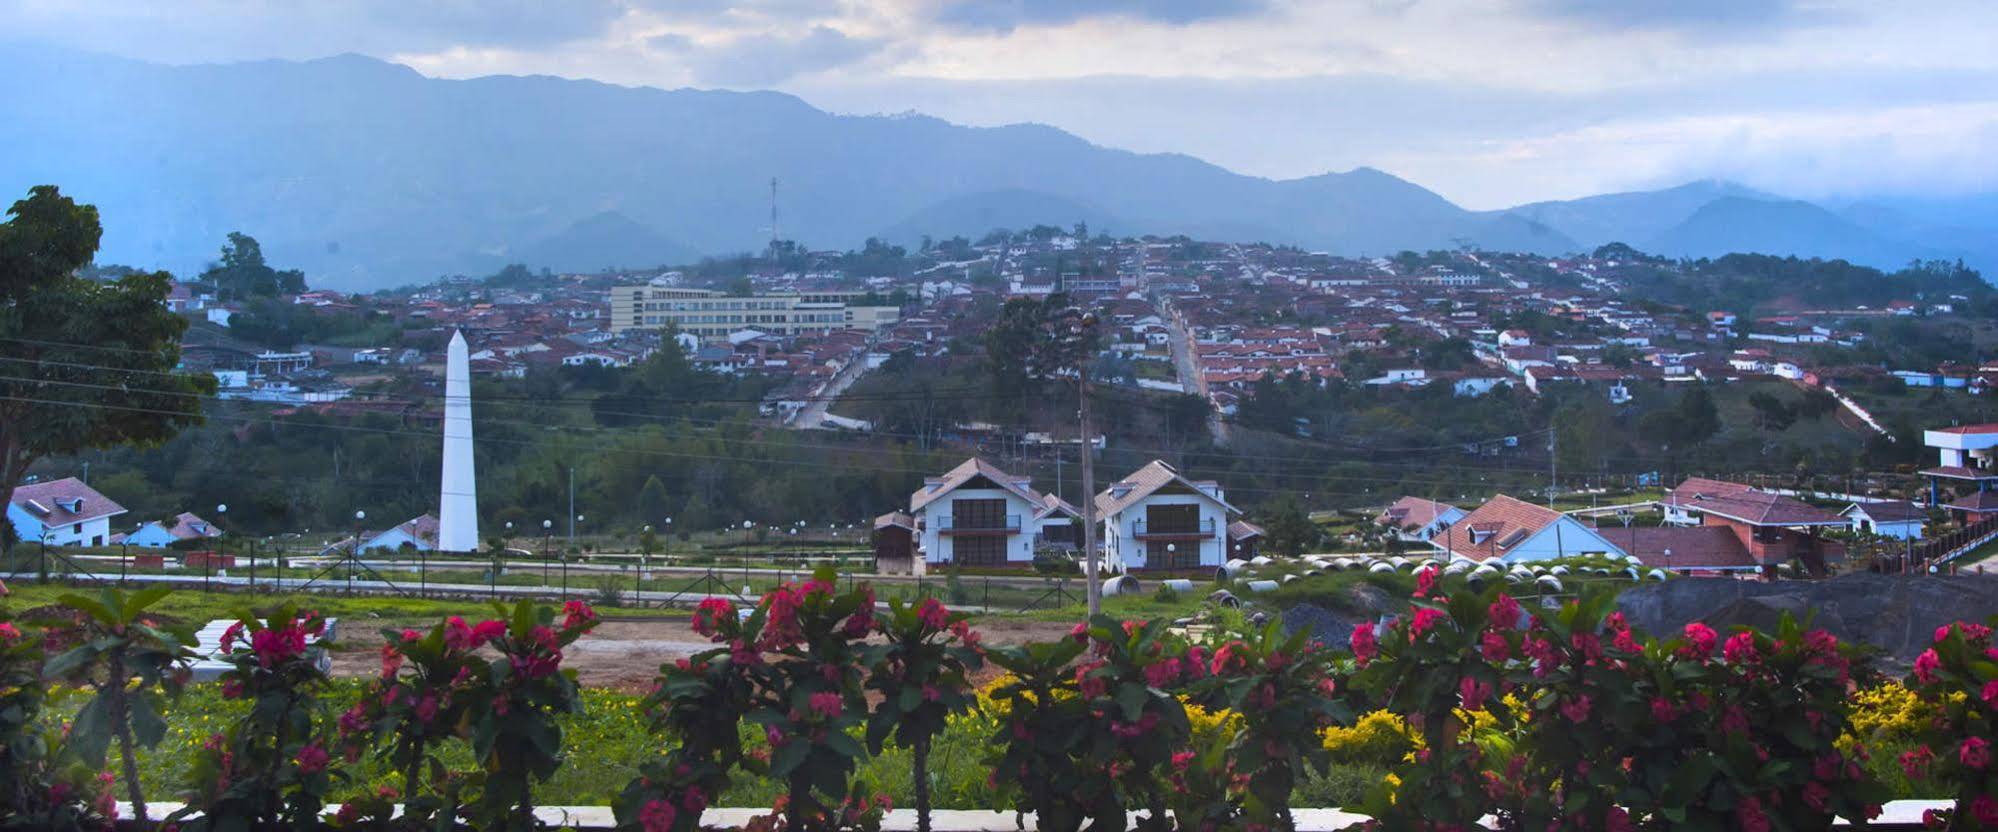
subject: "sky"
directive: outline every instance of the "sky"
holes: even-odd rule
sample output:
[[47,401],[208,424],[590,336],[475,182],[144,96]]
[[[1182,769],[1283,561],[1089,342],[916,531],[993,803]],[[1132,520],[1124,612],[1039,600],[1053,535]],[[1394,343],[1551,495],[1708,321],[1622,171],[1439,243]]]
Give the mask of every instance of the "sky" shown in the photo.
[[501,0],[0,0],[0,33],[168,64],[311,58],[353,52],[395,61],[437,78],[543,73],[629,85],[782,90],[835,113],[923,112],[967,125],[1043,122],[1112,148],[1190,154],[1243,173],[1286,179],[1369,165],[1410,179],[1474,210],[1717,177],[1800,198],[1939,197],[1998,190],[1998,3],[1980,0],[1341,0]]

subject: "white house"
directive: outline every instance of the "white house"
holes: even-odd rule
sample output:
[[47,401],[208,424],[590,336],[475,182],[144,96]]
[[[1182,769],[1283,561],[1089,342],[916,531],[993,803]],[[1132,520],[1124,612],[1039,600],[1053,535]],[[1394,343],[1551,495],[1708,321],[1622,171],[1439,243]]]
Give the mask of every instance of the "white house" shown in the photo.
[[1226,501],[1218,482],[1188,480],[1162,461],[1155,460],[1095,496],[1095,510],[1103,528],[1102,538],[1106,564],[1113,570],[1214,568],[1226,562],[1229,520],[1241,512]]
[[1033,545],[1037,547],[1050,547],[1064,549],[1079,549],[1082,542],[1081,538],[1082,522],[1079,509],[1054,494],[1043,494],[1040,506],[1032,517]]
[[381,532],[370,535],[364,532],[362,538],[361,551],[387,550],[392,551],[401,550],[406,546],[417,551],[435,551],[438,542],[439,521],[435,516],[427,513]]
[[221,537],[224,533],[221,529],[191,513],[184,512],[166,522],[148,521],[142,524],[134,531],[124,536],[121,542],[133,546],[148,548],[164,548],[178,541]]
[[1623,550],[1591,528],[1564,514],[1500,494],[1430,539],[1431,544],[1454,559],[1479,562],[1492,561],[1507,563],[1548,560],[1594,554],[1624,554]]
[[1853,531],[1874,534],[1904,540],[1922,539],[1927,514],[1921,507],[1902,501],[1856,502],[1840,513],[1850,520]]
[[1043,496],[1032,489],[1028,478],[1012,475],[977,457],[966,460],[940,478],[926,478],[923,487],[912,494],[909,512],[918,526],[918,547],[926,563],[986,566],[1031,565],[1034,548],[1033,524],[1046,508]]
[[1395,502],[1374,519],[1376,523],[1389,526],[1395,529],[1401,540],[1412,542],[1427,542],[1437,533],[1467,516],[1467,512],[1456,506],[1412,496],[1406,496]]
[[111,538],[110,521],[112,517],[126,513],[126,509],[75,478],[25,484],[16,487],[7,506],[7,518],[12,524],[18,540],[24,543],[43,542],[52,545],[107,546]]

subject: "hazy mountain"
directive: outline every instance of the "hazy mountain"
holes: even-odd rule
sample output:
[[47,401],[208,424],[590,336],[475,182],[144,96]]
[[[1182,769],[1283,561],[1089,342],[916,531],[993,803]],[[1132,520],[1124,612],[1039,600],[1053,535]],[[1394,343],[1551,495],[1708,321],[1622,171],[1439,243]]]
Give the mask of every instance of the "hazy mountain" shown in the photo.
[[1686,220],[1701,208],[1717,199],[1738,196],[1767,199],[1775,198],[1738,184],[1714,180],[1703,180],[1663,190],[1606,194],[1571,200],[1530,203],[1499,212],[1523,217],[1559,230],[1582,245],[1591,248],[1612,242],[1634,243],[1654,238]]
[[1724,197],[1705,204],[1685,220],[1637,246],[1644,250],[1675,255],[1712,257],[1734,252],[1752,252],[1781,255],[1818,256],[1892,268],[1929,252],[1922,247],[1883,236],[1816,205],[1804,201],[1751,199],[1743,197]]
[[[994,219],[1025,225],[1029,208],[1058,212],[1031,220],[1065,225],[1080,220],[1121,233],[1177,233],[1270,241],[1365,255],[1466,243],[1554,253],[1576,245],[1559,233],[1521,218],[1470,213],[1411,183],[1369,169],[1281,182],[1240,175],[1183,155],[1138,154],[1099,147],[1048,126],[968,128],[925,117],[858,117],[829,115],[789,95],[639,88],[542,77],[430,80],[406,68],[363,57],[173,67],[32,46],[1,50],[0,195],[50,181],[101,207],[107,223],[103,260],[195,271],[232,229],[258,236],[274,263],[303,268],[316,283],[358,288],[488,270],[493,263],[533,256],[532,266],[645,261],[670,241],[707,254],[755,248],[769,237],[770,179],[777,178],[781,232],[813,246],[853,246],[875,234],[969,232]],[[933,216],[943,228],[917,232]]]
[[620,267],[641,267],[685,263],[700,256],[697,251],[618,212],[606,211],[577,222],[563,231],[497,258],[502,261],[529,263],[561,271],[584,272]]

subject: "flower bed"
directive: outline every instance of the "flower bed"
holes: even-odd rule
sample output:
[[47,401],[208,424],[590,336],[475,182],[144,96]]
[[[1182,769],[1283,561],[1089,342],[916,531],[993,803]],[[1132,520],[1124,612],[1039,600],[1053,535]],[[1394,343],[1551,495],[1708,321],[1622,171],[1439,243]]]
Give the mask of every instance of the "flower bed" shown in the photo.
[[[1479,593],[1424,572],[1406,616],[1359,629],[1337,650],[1269,625],[1193,643],[1161,623],[1097,618],[1057,642],[987,649],[967,619],[936,602],[879,605],[865,586],[843,593],[824,577],[774,590],[744,619],[719,599],[701,607],[694,624],[715,648],[662,668],[655,693],[643,698],[577,689],[562,651],[596,624],[588,606],[499,608],[491,621],[445,620],[428,629],[387,632],[380,676],[365,684],[328,682],[311,665],[302,646],[318,617],[288,608],[234,632],[228,679],[177,698],[186,635],[135,623],[162,593],[73,598],[92,637],[45,663],[33,636],[0,623],[0,683],[14,718],[2,722],[15,788],[0,801],[0,823],[27,828],[92,828],[104,822],[111,792],[181,798],[183,829],[233,822],[300,828],[318,819],[345,828],[535,828],[544,804],[610,803],[621,829],[694,830],[709,804],[769,807],[746,825],[760,829],[876,829],[895,805],[1033,810],[1038,829],[1287,829],[1300,823],[1293,805],[1347,804],[1363,784],[1378,784],[1351,805],[1381,829],[1469,829],[1482,816],[1517,829],[1819,829],[1838,816],[1864,820],[1899,786],[1956,799],[1931,818],[1954,829],[1993,829],[1992,715],[1998,711],[1998,656],[1983,625],[1944,628],[1904,689],[1874,677],[1859,654],[1791,621],[1772,633],[1717,633],[1697,625],[1662,641],[1632,631],[1600,596],[1535,616],[1499,591]],[[968,673],[989,660],[1009,673],[980,692],[968,688]],[[31,683],[47,671],[83,685],[54,690]],[[93,776],[114,763],[112,783]]]

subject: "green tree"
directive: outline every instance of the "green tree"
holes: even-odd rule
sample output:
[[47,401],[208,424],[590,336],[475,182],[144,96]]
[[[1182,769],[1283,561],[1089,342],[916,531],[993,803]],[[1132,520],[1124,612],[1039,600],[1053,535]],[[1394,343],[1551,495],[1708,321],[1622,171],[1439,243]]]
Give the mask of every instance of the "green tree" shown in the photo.
[[1312,521],[1304,508],[1293,494],[1285,493],[1272,502],[1267,508],[1263,524],[1270,548],[1279,553],[1288,556],[1297,556],[1318,545],[1322,539],[1322,529]]
[[1701,442],[1717,433],[1720,427],[1719,413],[1711,394],[1703,384],[1693,388],[1681,397],[1677,405],[1679,432],[1679,440],[1687,442]]
[[95,206],[79,205],[45,184],[8,209],[9,221],[0,224],[0,343],[5,345],[0,362],[0,504],[5,504],[29,466],[43,457],[119,445],[160,443],[201,420],[200,397],[214,392],[212,377],[175,374],[185,321],[164,306],[171,278],[167,273],[131,274],[106,284],[76,276],[94,257],[102,232]]
[[669,510],[669,495],[663,482],[655,474],[646,479],[637,496],[637,513],[648,522],[662,522]]
[[166,588],[154,587],[128,594],[112,587],[101,590],[97,599],[67,593],[59,601],[77,614],[76,646],[50,660],[45,670],[46,677],[92,688],[95,693],[76,715],[71,733],[84,760],[101,769],[111,742],[118,743],[124,780],[133,811],[142,825],[147,821],[147,811],[140,785],[136,749],[154,747],[165,737],[167,725],[161,711],[165,696],[177,697],[185,681],[185,661],[193,657],[194,636],[184,628],[169,627],[144,612],[170,595]]
[[199,279],[214,286],[221,300],[235,300],[297,293],[305,290],[304,274],[296,270],[278,271],[268,265],[257,240],[240,232],[231,232],[219,254],[219,260],[203,273]]

